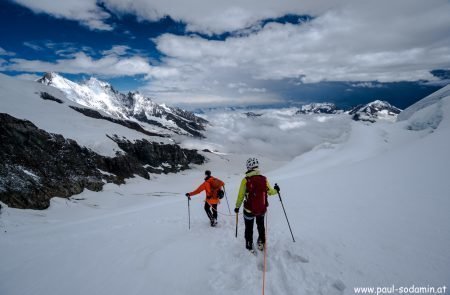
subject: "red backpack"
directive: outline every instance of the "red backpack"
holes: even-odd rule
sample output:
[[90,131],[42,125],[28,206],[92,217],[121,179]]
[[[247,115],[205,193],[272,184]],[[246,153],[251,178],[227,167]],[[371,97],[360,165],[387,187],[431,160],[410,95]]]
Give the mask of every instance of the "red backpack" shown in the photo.
[[223,184],[223,182],[219,179],[211,176],[211,179],[213,179],[209,182],[211,187],[211,191],[213,195],[218,195],[216,196],[220,199],[222,199],[224,195],[224,191],[222,190]]
[[246,187],[247,197],[244,204],[244,208],[250,210],[253,214],[257,216],[265,214],[268,205],[267,198],[267,181],[265,176],[259,175],[253,175],[255,176],[246,177],[247,182]]

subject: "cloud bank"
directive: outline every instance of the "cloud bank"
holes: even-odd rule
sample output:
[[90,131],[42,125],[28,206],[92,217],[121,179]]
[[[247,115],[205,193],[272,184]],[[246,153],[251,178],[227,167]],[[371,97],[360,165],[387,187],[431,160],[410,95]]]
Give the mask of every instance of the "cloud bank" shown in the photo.
[[165,34],[155,39],[158,50],[166,56],[161,67],[178,69],[175,75],[154,81],[148,90],[157,92],[160,88],[168,96],[170,90],[185,89],[195,85],[197,89],[205,86],[212,87],[215,92],[230,96],[243,94],[238,87],[227,89],[226,85],[242,83],[249,89],[262,89],[272,81],[287,79],[297,80],[297,85],[325,81],[388,82],[430,80],[436,80],[429,70],[450,67],[450,19],[450,4],[436,1],[431,3],[421,2],[408,2],[408,5],[388,5],[383,1],[372,1],[326,12],[307,23],[299,24],[291,24],[269,23],[257,32],[242,36],[232,36],[224,40],[213,40],[196,36],[184,36]]
[[293,109],[257,111],[262,116],[248,117],[245,113],[233,111],[215,112],[208,113],[206,117],[211,123],[206,132],[208,141],[186,140],[183,145],[194,148],[216,150],[220,152],[246,154],[257,156],[262,155],[281,160],[289,160],[321,144],[330,144],[343,142],[347,137],[351,127],[351,121],[348,115],[337,116],[295,115],[297,109]]
[[[58,59],[53,62],[15,58],[10,59],[8,64],[1,67],[2,70],[30,72],[49,72],[51,71],[64,73],[77,74],[85,73],[109,77],[132,76],[142,74],[148,74],[153,72],[152,67],[146,58],[139,56],[124,57],[120,54],[123,49],[114,48],[106,51],[104,56],[97,58],[90,57],[84,52],[70,53],[68,58],[64,58]],[[163,71],[163,69],[155,69],[155,72]]]

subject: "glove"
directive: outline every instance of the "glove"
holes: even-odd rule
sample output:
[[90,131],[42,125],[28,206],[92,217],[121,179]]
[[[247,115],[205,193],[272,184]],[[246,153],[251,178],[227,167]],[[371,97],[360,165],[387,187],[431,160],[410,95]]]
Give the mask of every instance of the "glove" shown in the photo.
[[277,183],[276,185],[275,183],[274,189],[278,192],[280,192],[280,188]]
[[234,211],[235,213],[239,213],[239,208],[235,208]]
[[190,194],[188,193],[186,193],[185,196],[190,199]]

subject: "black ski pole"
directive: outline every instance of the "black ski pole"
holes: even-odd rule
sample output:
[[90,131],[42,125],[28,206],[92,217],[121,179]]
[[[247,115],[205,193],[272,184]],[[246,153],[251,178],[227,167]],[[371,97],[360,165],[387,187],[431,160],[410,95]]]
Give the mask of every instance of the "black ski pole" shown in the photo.
[[229,212],[230,215],[231,213],[231,212],[228,200],[227,195],[225,188],[225,186],[223,186],[224,190],[224,193],[226,200]]
[[235,236],[237,239],[238,229],[238,213],[236,213],[236,229]]
[[188,212],[189,226],[189,231],[190,229],[190,200],[191,200],[189,196],[188,198]]
[[[294,243],[295,241],[291,228],[286,212],[284,206],[281,196],[279,191],[277,191],[282,207],[287,221],[288,225],[293,241]],[[275,186],[278,186],[276,183]]]

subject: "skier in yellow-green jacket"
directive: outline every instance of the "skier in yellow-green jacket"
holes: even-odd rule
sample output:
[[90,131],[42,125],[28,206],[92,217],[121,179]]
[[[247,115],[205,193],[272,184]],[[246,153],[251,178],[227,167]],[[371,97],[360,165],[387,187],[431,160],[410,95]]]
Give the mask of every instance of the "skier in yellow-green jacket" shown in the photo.
[[240,207],[244,202],[244,208],[243,212],[245,225],[245,232],[246,248],[250,251],[254,252],[253,247],[253,232],[254,220],[256,219],[257,228],[259,236],[258,239],[258,249],[263,251],[265,242],[265,232],[264,219],[268,204],[267,199],[268,195],[276,195],[279,190],[277,184],[273,189],[270,185],[266,177],[260,174],[259,167],[259,161],[255,158],[249,158],[246,163],[247,172],[241,183],[238,196],[236,203],[235,213],[238,213]]

